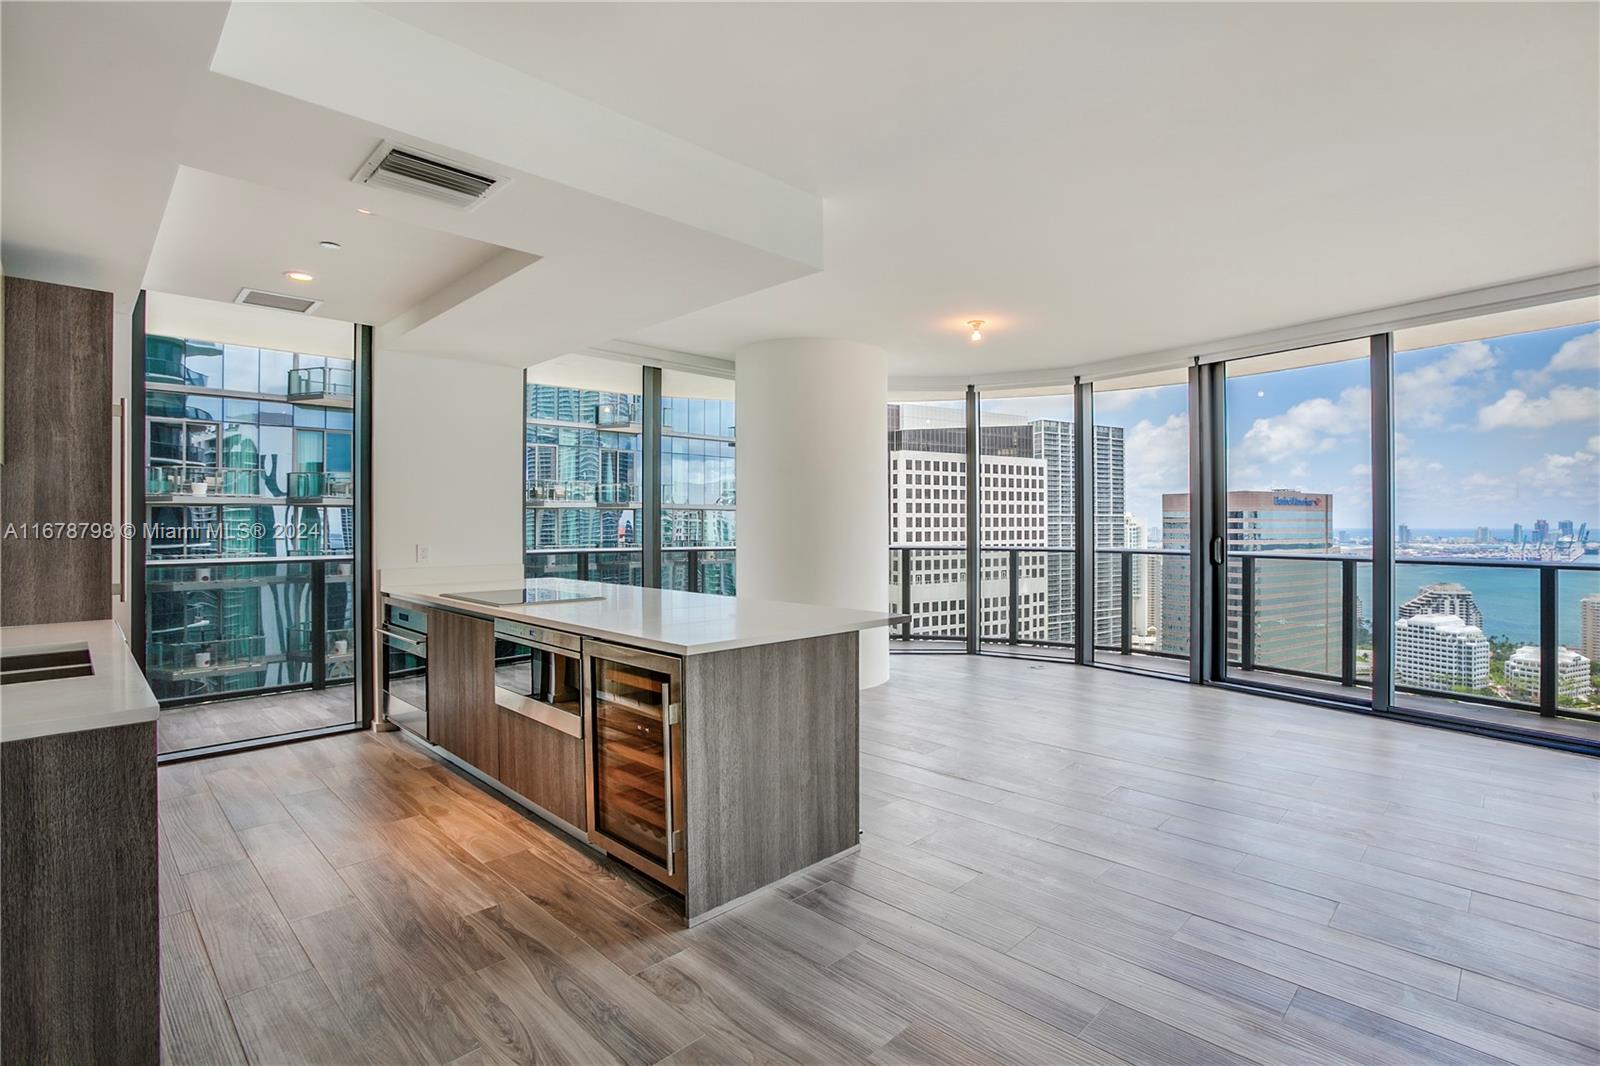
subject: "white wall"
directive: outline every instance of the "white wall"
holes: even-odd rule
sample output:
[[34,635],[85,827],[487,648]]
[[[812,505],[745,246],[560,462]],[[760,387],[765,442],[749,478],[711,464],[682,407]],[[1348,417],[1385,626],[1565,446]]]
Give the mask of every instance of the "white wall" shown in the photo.
[[417,566],[416,545],[428,546],[428,567],[521,564],[522,541],[523,378],[520,368],[382,349],[374,354],[373,447],[373,565],[379,570]]
[[[739,596],[879,611],[887,610],[889,596],[886,419],[887,359],[883,349],[839,340],[794,339],[762,342],[740,350],[737,361],[738,445],[738,586]],[[887,629],[878,628],[861,635],[860,682],[863,688],[887,681],[890,667]]]

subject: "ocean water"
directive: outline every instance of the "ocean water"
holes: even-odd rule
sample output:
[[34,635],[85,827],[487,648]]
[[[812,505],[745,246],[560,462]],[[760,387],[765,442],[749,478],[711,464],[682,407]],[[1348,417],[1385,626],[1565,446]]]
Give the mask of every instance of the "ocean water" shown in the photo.
[[[1520,643],[1536,644],[1539,636],[1539,580],[1537,571],[1490,568],[1448,564],[1398,562],[1396,566],[1396,607],[1415,596],[1427,584],[1451,582],[1468,587],[1483,614],[1483,630],[1490,638],[1503,638]],[[1580,601],[1584,596],[1600,594],[1600,567],[1590,566],[1560,571],[1558,581],[1558,642],[1568,647],[1580,646]],[[1365,617],[1370,620],[1371,590],[1371,567],[1360,565],[1356,582]]]

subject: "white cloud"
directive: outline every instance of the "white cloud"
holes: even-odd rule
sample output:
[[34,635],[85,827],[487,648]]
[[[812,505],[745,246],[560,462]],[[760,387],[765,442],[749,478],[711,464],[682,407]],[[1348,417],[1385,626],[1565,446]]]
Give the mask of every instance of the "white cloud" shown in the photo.
[[1428,427],[1441,425],[1444,412],[1471,399],[1476,387],[1488,384],[1498,360],[1488,344],[1481,340],[1451,345],[1441,356],[1422,366],[1396,375],[1394,387],[1396,416],[1407,423]]
[[1541,387],[1549,384],[1556,374],[1577,371],[1600,372],[1600,330],[1595,330],[1569,338],[1542,369],[1519,372],[1515,375],[1518,382],[1525,387]]
[[1159,424],[1143,419],[1127,431],[1125,442],[1125,467],[1129,497],[1144,497],[1167,492],[1186,492],[1188,488],[1188,415],[1175,413]]
[[1600,422],[1600,388],[1588,387],[1557,386],[1543,397],[1532,397],[1520,389],[1510,389],[1501,398],[1479,410],[1477,421],[1480,429],[1519,428],[1542,429],[1558,424],[1577,421]]
[[1552,358],[1546,369],[1550,372],[1558,372],[1580,370],[1600,371],[1600,330],[1594,330],[1574,337],[1565,342]]
[[1366,437],[1370,423],[1369,390],[1364,387],[1352,387],[1342,391],[1337,401],[1319,397],[1296,404],[1282,415],[1254,420],[1236,450],[1242,467],[1264,462],[1269,466],[1307,455],[1330,450],[1349,437]]
[[1586,449],[1592,453],[1600,454],[1600,434],[1589,438]]
[[1596,485],[1600,483],[1600,462],[1595,451],[1580,450],[1571,454],[1545,454],[1537,464],[1522,467],[1518,477],[1519,488],[1528,489],[1550,496],[1569,497],[1588,500],[1593,498]]

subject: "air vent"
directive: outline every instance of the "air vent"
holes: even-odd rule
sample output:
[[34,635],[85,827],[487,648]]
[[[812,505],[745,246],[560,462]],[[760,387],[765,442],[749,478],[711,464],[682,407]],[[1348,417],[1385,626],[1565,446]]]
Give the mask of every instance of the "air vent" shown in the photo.
[[357,183],[391,188],[423,196],[459,207],[471,207],[481,201],[500,183],[500,179],[478,173],[444,159],[385,141],[381,143],[360,169],[354,179]]
[[321,301],[312,299],[250,288],[242,288],[236,297],[235,303],[251,306],[267,308],[297,313],[309,313],[320,307]]

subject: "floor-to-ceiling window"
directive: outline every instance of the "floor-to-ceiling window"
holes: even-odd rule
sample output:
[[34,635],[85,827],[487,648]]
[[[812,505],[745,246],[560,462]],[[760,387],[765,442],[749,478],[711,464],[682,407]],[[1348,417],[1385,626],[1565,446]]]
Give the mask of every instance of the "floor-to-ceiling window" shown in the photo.
[[1227,558],[1225,581],[1228,675],[1235,680],[1257,680],[1322,693],[1331,691],[1359,698],[1354,686],[1370,674],[1370,625],[1357,590],[1365,572],[1370,582],[1372,486],[1370,341],[1363,339],[1232,361],[1226,365],[1226,494],[1222,518]]
[[[1595,715],[1600,653],[1600,449],[1600,328],[1593,299],[1419,327],[1395,333],[1395,682],[1398,703],[1491,720],[1526,719],[1529,712]],[[1553,700],[1544,693],[1546,655],[1555,660]]]
[[562,576],[624,584],[642,584],[641,534],[643,397],[638,366],[572,356],[538,365],[525,374],[524,525],[525,572],[529,577]]
[[730,596],[736,592],[736,483],[735,412],[732,380],[664,370],[660,405],[661,429],[661,549],[662,587]]
[[141,627],[146,675],[163,708],[157,726],[160,752],[168,754],[350,724],[358,717],[353,681],[357,678],[355,373],[353,327],[330,324],[351,355],[299,352],[161,332],[183,324],[191,304],[151,293],[142,356],[143,404],[141,495],[146,524]]
[[1179,370],[1095,381],[1093,385],[1094,449],[1093,488],[1096,559],[1095,619],[1097,660],[1186,673],[1189,654],[1189,388],[1187,371]]
[[887,410],[890,552],[889,608],[909,615],[898,636],[935,643],[965,641],[968,622],[966,546],[967,534],[967,436],[965,399],[937,399],[891,403]]
[[1036,649],[1070,649],[1075,642],[1074,502],[1077,494],[1074,458],[1074,400],[1071,388],[1009,395],[997,390],[984,393],[979,405],[981,552],[981,639],[987,646],[1012,645]]

